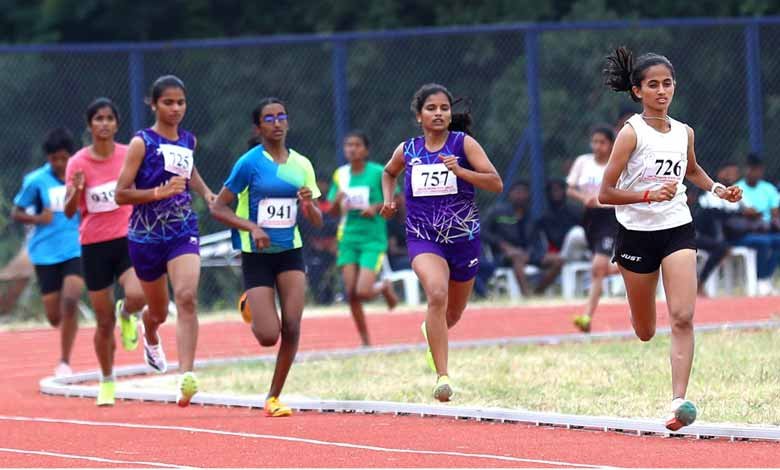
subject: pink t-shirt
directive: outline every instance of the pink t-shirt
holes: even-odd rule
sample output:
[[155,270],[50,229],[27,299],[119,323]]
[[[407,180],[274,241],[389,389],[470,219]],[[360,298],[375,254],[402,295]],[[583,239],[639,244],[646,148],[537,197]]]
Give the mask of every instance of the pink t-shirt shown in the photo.
[[66,180],[70,186],[74,174],[80,170],[84,173],[85,186],[79,206],[81,216],[80,231],[80,243],[84,245],[122,238],[127,236],[129,218],[133,207],[129,205],[118,206],[114,201],[115,187],[127,153],[128,146],[116,143],[114,153],[108,159],[99,159],[91,154],[89,147],[82,148],[68,161],[66,173]]

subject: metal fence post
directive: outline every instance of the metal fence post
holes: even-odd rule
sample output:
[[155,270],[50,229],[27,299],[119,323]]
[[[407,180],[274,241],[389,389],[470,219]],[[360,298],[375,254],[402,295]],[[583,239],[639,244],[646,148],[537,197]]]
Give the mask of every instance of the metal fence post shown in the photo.
[[751,151],[759,153],[763,150],[763,116],[761,74],[760,51],[759,24],[755,20],[745,27],[746,69],[747,102],[748,108],[749,130],[749,135]]
[[546,202],[545,191],[545,168],[542,145],[541,104],[538,73],[539,59],[538,32],[532,29],[525,32],[526,75],[528,89],[529,111],[529,120],[527,129],[530,152],[530,160],[531,212],[534,217],[540,216],[544,210]]
[[138,50],[134,50],[129,53],[129,62],[128,69],[130,92],[130,118],[133,133],[143,127],[144,100],[143,82],[144,78],[144,68],[143,53]]
[[338,164],[344,163],[344,157],[342,149],[342,143],[345,135],[348,131],[349,123],[349,113],[347,73],[347,46],[346,41],[340,40],[335,40],[333,46],[332,71],[334,109],[334,114],[336,155],[338,155]]

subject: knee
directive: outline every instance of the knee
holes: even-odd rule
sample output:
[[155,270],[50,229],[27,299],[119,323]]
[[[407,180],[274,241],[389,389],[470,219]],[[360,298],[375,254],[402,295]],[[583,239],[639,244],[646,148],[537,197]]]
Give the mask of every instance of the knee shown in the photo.
[[640,341],[644,342],[648,342],[649,341],[654,337],[655,333],[655,329],[637,329],[639,330],[635,330],[636,335]]
[[685,331],[693,329],[693,317],[694,315],[693,308],[682,308],[678,309],[675,309],[670,312],[670,325],[673,331]]
[[189,288],[183,288],[174,293],[175,302],[179,312],[179,316],[194,313],[197,301],[197,294],[195,289]]
[[287,323],[283,325],[281,333],[282,339],[285,343],[292,343],[297,344],[299,340],[300,336],[300,323]]
[[114,329],[116,325],[116,320],[112,311],[110,315],[103,315],[98,318],[96,324],[96,334],[105,337],[113,335]]
[[61,322],[61,318],[59,314],[48,314],[47,312],[47,319],[49,323],[52,327],[57,327],[59,326]]
[[129,312],[134,313],[142,308],[145,304],[145,298],[142,290],[131,289],[125,291],[125,309]]
[[463,310],[448,310],[446,316],[448,328],[452,327],[459,321],[463,314]]
[[608,274],[608,266],[602,265],[603,264],[599,264],[594,266],[593,266],[591,270],[591,274],[592,278],[603,278],[607,276]]
[[279,339],[279,330],[271,331],[263,331],[253,326],[252,330],[254,335],[260,344],[264,347],[270,347],[276,345]]
[[62,301],[62,313],[64,316],[71,317],[77,315],[78,305],[79,301],[77,297],[65,297]]
[[372,296],[373,298],[373,293],[371,287],[367,288],[363,287],[364,288],[358,288],[355,292],[355,299],[358,301],[366,301],[371,300]]
[[429,306],[435,308],[444,308],[447,304],[447,288],[444,286],[437,286],[430,289],[430,291],[426,292],[427,297]]

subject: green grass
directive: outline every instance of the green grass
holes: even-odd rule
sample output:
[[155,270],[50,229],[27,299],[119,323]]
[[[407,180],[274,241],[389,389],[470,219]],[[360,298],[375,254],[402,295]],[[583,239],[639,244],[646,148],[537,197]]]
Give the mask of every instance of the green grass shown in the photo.
[[[658,418],[666,415],[671,397],[668,337],[660,337],[647,344],[636,341],[540,346],[490,347],[450,351],[450,375],[457,390],[454,404],[501,407],[577,414]],[[701,421],[780,425],[780,329],[756,332],[725,332],[702,334],[697,337],[696,357],[688,397],[698,404]],[[284,394],[333,399],[362,400],[384,400],[432,404],[433,375],[426,367],[423,353],[381,354],[344,360],[312,361],[293,365]],[[273,371],[270,364],[248,365],[210,368],[198,371],[202,390],[246,394],[265,394]]]

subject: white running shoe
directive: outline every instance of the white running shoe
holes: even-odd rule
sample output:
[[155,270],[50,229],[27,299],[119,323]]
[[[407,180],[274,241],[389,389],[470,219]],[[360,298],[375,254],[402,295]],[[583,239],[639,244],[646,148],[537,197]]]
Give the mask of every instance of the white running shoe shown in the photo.
[[55,369],[54,373],[56,378],[59,378],[68,376],[73,375],[73,370],[68,364],[64,362],[60,362],[58,366]]
[[144,347],[144,360],[147,365],[159,373],[165,373],[167,370],[167,362],[160,337],[158,332],[157,336],[158,340],[158,345],[149,345],[144,334],[144,341],[143,339]]

